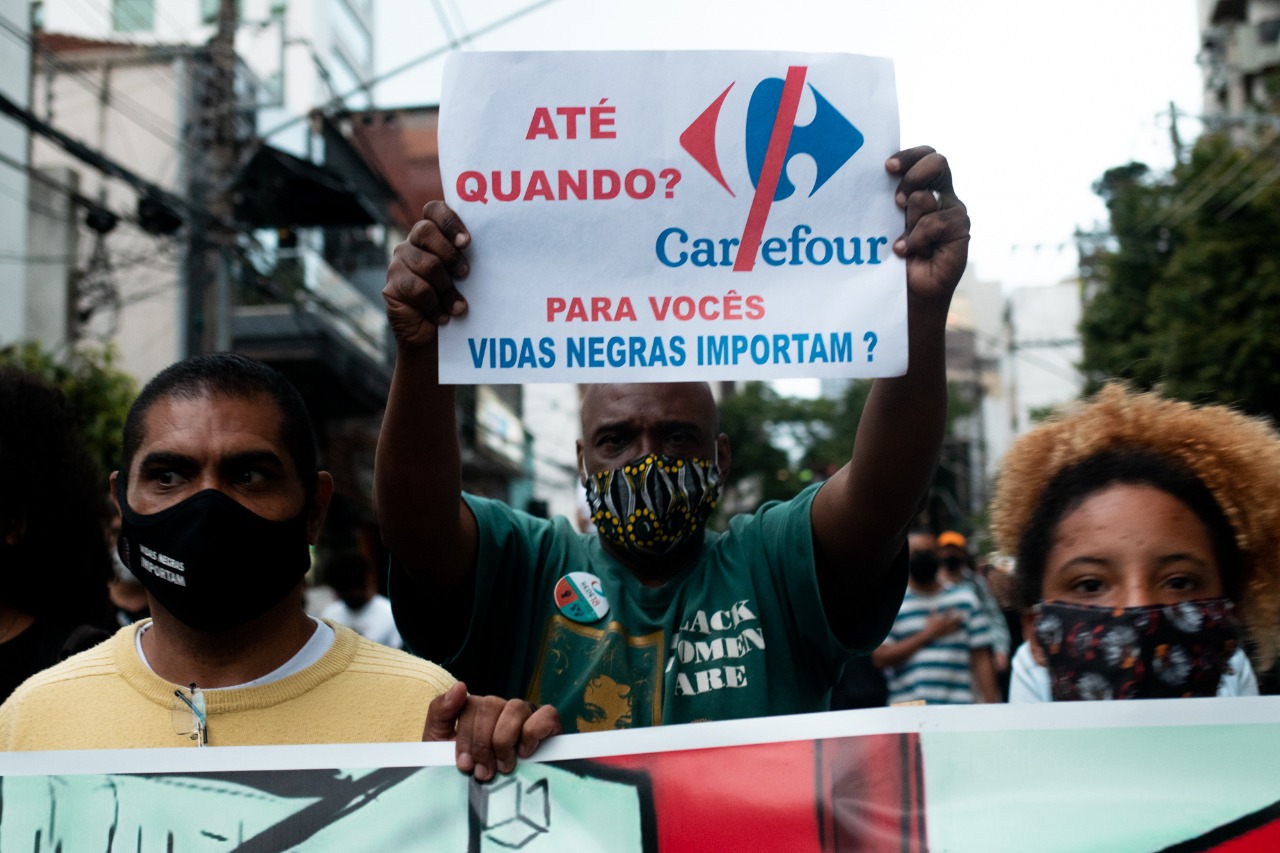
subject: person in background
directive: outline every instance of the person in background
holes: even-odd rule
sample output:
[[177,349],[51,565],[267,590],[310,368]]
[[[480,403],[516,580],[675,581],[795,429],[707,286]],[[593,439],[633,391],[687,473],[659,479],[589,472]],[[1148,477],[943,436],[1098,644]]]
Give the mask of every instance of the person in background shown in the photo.
[[876,666],[893,671],[888,679],[889,703],[959,704],[1000,702],[991,655],[992,635],[989,622],[973,593],[967,587],[947,584],[940,580],[936,538],[928,531],[913,531],[908,538],[910,553],[908,585],[904,600],[886,640],[870,657]]
[[114,628],[110,618],[107,586],[112,572],[103,539],[102,491],[104,484],[82,438],[76,415],[60,391],[33,375],[13,367],[0,368],[0,699],[6,697],[29,676],[105,639]]
[[[221,353],[191,358],[162,370],[140,393],[125,421],[121,470],[111,474],[112,490],[121,513],[119,555],[147,590],[152,618],[120,628],[109,640],[26,680],[0,707],[0,750],[28,750],[412,741],[457,739],[457,767],[483,781],[507,770],[560,728],[554,708],[532,709],[526,702],[468,695],[464,686],[435,664],[370,642],[349,629],[308,616],[302,608],[304,576],[333,492],[332,476],[318,468],[316,443],[307,410],[297,390],[273,368],[240,355]],[[105,564],[101,535],[95,523],[92,552]]]
[[[982,578],[1000,610],[1001,619],[1009,638],[1008,647],[1011,655],[1024,641],[1022,630],[1022,612],[1017,587],[1018,583],[1014,571],[1014,557],[996,552],[991,552],[978,559],[977,574]],[[1008,699],[1012,669],[1012,656],[1009,657],[1009,666],[1002,672],[997,672],[997,680],[1003,696]]]
[[1256,695],[1257,682],[1245,649],[1263,669],[1275,659],[1280,630],[1280,438],[1270,425],[1221,406],[1196,406],[1112,384],[1017,440],[1002,463],[992,517],[998,547],[1016,555],[1027,639],[1014,656],[1010,702]]
[[975,595],[986,617],[992,634],[992,658],[998,685],[1002,680],[1007,683],[1010,663],[1010,635],[999,604],[983,577],[973,570],[971,556],[967,548],[967,539],[959,531],[949,530],[938,535],[937,548],[941,579],[948,584],[965,586]]
[[120,514],[112,500],[108,508],[110,520],[106,530],[106,540],[113,571],[113,576],[109,583],[109,596],[117,628],[136,622],[151,615],[145,588],[121,558],[117,548],[117,544],[120,526]]
[[337,599],[322,610],[322,617],[350,628],[368,639],[380,644],[399,649],[403,644],[395,625],[389,599],[378,593],[373,567],[357,552],[351,551],[333,556],[324,563],[323,572],[324,581],[333,589]]
[[832,690],[830,705],[832,711],[879,707],[888,705],[888,686],[884,671],[873,662],[870,656],[859,655],[850,658],[845,664]]

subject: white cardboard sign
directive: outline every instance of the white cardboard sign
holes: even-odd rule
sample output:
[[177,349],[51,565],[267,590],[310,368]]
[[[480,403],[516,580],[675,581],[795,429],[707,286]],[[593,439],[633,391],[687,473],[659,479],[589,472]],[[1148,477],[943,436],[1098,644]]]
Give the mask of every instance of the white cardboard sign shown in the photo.
[[441,330],[441,379],[450,383],[656,381],[901,375],[907,360],[905,266],[890,247],[903,228],[884,161],[900,147],[892,62],[863,56],[761,52],[667,52],[465,53],[452,54],[446,66],[439,129],[440,161],[447,202],[461,215],[473,237],[470,275],[460,286],[471,312]]

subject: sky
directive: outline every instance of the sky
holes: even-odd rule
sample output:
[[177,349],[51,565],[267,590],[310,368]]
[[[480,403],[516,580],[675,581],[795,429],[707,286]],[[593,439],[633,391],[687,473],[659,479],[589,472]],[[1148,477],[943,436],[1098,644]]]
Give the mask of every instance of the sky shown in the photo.
[[[1195,0],[1076,0],[1067,4],[1026,0],[913,0],[909,3],[861,0],[376,0],[378,67],[385,72],[459,40],[470,50],[754,49],[862,53],[894,59],[903,146],[929,144],[949,157],[958,195],[967,203],[972,222],[971,269],[981,279],[998,281],[1006,288],[1056,283],[1076,273],[1073,232],[1105,224],[1105,210],[1090,186],[1107,169],[1136,159],[1160,170],[1171,166],[1170,101],[1175,103],[1184,142],[1200,133],[1201,85]],[[374,92],[381,107],[438,103],[443,58],[438,58],[391,77]]]

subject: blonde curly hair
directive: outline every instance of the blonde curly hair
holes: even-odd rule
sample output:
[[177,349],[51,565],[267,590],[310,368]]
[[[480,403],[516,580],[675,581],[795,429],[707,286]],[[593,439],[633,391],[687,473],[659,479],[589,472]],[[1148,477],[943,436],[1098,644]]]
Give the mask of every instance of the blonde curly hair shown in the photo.
[[1018,439],[1003,459],[992,509],[992,527],[998,549],[1016,555],[1032,518],[1045,496],[1046,487],[1060,472],[1107,451],[1138,450],[1166,456],[1196,476],[1209,491],[1232,528],[1242,559],[1242,576],[1237,611],[1250,637],[1255,664],[1266,670],[1275,659],[1280,631],[1280,436],[1267,422],[1219,405],[1197,406],[1151,393],[1134,392],[1119,384],[1109,384],[1089,401],[1070,405],[1044,424]]

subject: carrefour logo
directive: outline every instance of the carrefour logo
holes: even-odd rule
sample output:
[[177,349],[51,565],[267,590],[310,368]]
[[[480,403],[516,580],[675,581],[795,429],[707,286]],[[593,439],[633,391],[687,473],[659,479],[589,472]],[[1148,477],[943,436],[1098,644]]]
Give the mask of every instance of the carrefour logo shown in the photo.
[[[809,155],[816,165],[816,175],[810,198],[863,146],[864,135],[810,83],[816,106],[814,118],[808,125],[796,126],[796,117],[805,83],[808,66],[790,66],[784,79],[767,78],[757,83],[749,100],[744,132],[747,169],[754,195],[741,238],[704,238],[713,250],[698,261],[698,238],[693,241],[693,255],[684,252],[666,253],[662,237],[657,246],[659,258],[666,266],[681,266],[690,259],[695,266],[723,266],[732,263],[734,271],[749,271],[754,267],[771,204],[790,198],[796,189],[785,173],[787,164],[797,155]],[[716,134],[723,103],[737,82],[731,83],[680,136],[681,147],[732,196],[738,196],[722,172],[716,147]],[[802,258],[821,264],[835,259],[843,263],[862,263],[861,246],[841,254],[838,238],[815,238],[821,245],[811,259],[800,253],[797,230],[791,236],[791,263],[803,263]],[[689,236],[679,229],[667,229],[663,235],[687,242]],[[767,240],[765,261],[772,264],[777,253]],[[729,258],[731,248],[737,249],[731,262]]]

